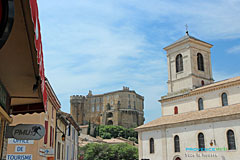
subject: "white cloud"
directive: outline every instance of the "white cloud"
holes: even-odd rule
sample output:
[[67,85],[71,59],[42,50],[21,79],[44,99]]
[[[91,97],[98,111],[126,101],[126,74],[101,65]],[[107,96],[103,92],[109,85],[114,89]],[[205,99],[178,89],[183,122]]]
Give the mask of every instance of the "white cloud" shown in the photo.
[[240,23],[239,19],[240,11],[240,4],[238,0],[218,0],[206,1],[198,0],[194,1],[186,0],[173,1],[167,0],[141,0],[143,1],[133,0],[112,1],[106,0],[90,0],[86,1],[82,0],[69,0],[68,2],[61,0],[40,0],[39,5],[41,26],[45,63],[46,73],[62,104],[63,110],[69,112],[69,96],[73,94],[87,94],[88,90],[93,90],[93,93],[102,93],[119,89],[124,85],[128,86],[145,96],[145,114],[147,121],[151,120],[160,116],[161,112],[160,103],[156,101],[167,92],[167,67],[166,56],[163,52],[162,48],[184,35],[185,27],[186,22],[189,26],[190,33],[205,40],[236,38],[240,38]]
[[240,51],[240,45],[235,45],[237,46],[234,46],[226,51],[228,52],[226,53],[232,53],[237,54],[238,53],[239,55]]

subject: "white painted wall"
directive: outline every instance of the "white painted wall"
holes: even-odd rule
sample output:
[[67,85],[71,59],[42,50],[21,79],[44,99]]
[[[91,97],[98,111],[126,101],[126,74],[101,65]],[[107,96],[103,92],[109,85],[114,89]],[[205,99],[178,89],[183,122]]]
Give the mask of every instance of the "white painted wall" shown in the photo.
[[[143,147],[143,155],[140,159],[144,158],[152,160],[162,160],[165,152],[167,152],[167,160],[174,160],[175,156],[180,156],[184,160],[214,160],[224,160],[222,157],[225,157],[225,160],[237,160],[240,158],[240,119],[236,120],[222,121],[212,123],[208,123],[193,125],[185,126],[170,128],[166,129],[167,149],[163,150],[164,147],[163,140],[166,137],[162,137],[163,130],[159,129],[152,131],[148,131],[142,132],[141,142],[139,142],[143,145],[138,147]],[[237,149],[233,151],[211,152],[186,151],[186,147],[198,148],[198,140],[197,138],[199,133],[201,132],[204,134],[205,142],[205,148],[219,147],[223,148],[224,147],[228,148],[227,141],[227,136],[226,134],[228,129],[233,129],[235,136],[236,147]],[[193,157],[195,158],[188,157],[184,154],[192,155],[196,155],[197,153],[200,154],[202,153],[207,154],[216,153],[218,157],[214,158],[201,158]],[[174,135],[178,135],[180,139],[180,152],[175,154],[174,149]],[[150,155],[149,148],[149,139],[154,137],[155,147],[155,153]],[[210,146],[210,141],[216,139],[216,146]]]
[[193,111],[197,111],[198,109],[198,100],[199,98],[203,98],[204,109],[218,107],[222,106],[221,95],[224,92],[226,92],[228,96],[228,104],[230,105],[240,103],[240,85],[236,85],[238,86],[234,86],[227,88],[221,89],[210,92],[205,93],[189,97],[182,98],[180,99],[162,103],[162,114],[163,116],[168,115],[173,115],[174,113],[174,107],[176,106],[178,107],[178,111],[179,113],[183,113]]

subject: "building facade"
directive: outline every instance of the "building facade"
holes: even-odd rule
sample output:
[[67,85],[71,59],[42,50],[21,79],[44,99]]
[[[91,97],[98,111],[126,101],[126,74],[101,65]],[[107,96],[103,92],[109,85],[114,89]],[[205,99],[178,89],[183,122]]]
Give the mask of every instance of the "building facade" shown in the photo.
[[78,160],[78,146],[79,148],[78,141],[78,137],[80,134],[80,130],[81,130],[78,124],[74,119],[71,114],[66,113],[64,112],[60,112],[61,115],[67,120],[68,124],[67,129],[66,127],[65,144],[65,160]]
[[124,89],[116,91],[97,95],[93,95],[90,90],[87,96],[71,96],[70,99],[71,109],[71,113],[74,118],[81,125],[85,125],[89,123],[89,122],[94,124],[101,125],[117,125],[122,126],[128,128],[132,127],[136,127],[143,124],[144,120],[144,116],[143,112],[144,106],[144,97],[138,94],[134,90],[130,90],[127,86],[122,88]]
[[187,33],[184,37],[164,49],[167,51],[168,66],[168,94],[162,97],[160,101],[162,106],[162,117],[161,117],[135,129],[139,132],[139,156],[140,160],[202,160],[218,160],[239,159],[240,149],[239,151],[240,141],[239,133],[240,129],[240,77],[236,77],[214,83],[212,76],[211,58],[210,49],[212,45],[191,36]]
[[[47,105],[47,109],[45,112],[29,114],[19,114],[15,116],[11,116],[13,117],[13,121],[10,126],[14,126],[18,124],[40,124],[45,127],[45,135],[42,139],[38,140],[18,140],[10,138],[8,139],[6,160],[11,160],[15,158],[16,160],[18,156],[28,155],[29,159],[30,160],[54,160],[55,156],[54,157],[56,140],[55,138],[56,132],[55,134],[56,128],[56,114],[57,112],[60,108],[60,103],[55,94],[47,79],[46,81],[46,87],[48,95]],[[22,150],[18,151],[18,148],[22,148]]]
[[11,115],[31,113],[39,113],[45,111],[47,103],[47,96],[45,84],[44,66],[41,39],[40,25],[38,17],[37,0],[28,0],[24,1],[12,0],[1,0],[0,3],[0,159],[6,159],[7,139],[5,138],[6,132],[6,128],[12,121]]

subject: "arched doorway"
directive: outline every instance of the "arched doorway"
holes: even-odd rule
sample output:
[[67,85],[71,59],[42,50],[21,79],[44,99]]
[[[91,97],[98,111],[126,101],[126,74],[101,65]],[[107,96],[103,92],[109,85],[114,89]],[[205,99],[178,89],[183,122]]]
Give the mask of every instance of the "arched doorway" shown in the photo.
[[109,120],[107,124],[109,125],[113,125],[113,121],[111,120]]

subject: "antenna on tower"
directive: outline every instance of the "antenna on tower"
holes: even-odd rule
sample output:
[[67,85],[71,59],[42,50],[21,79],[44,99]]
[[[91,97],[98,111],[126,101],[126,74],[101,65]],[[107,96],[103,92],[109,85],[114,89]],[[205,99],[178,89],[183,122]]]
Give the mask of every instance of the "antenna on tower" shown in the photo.
[[187,24],[185,25],[186,29],[186,34],[189,35],[188,30],[188,25]]

